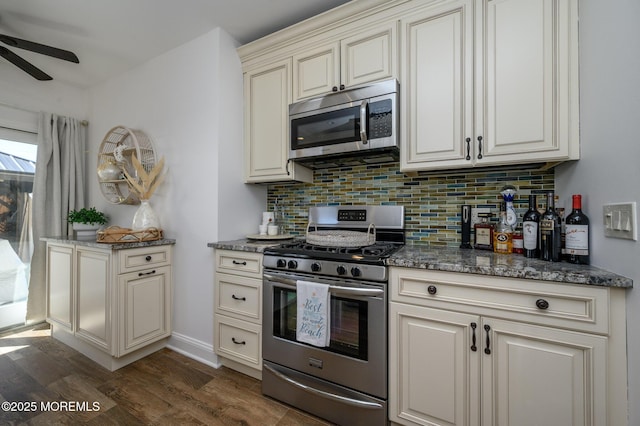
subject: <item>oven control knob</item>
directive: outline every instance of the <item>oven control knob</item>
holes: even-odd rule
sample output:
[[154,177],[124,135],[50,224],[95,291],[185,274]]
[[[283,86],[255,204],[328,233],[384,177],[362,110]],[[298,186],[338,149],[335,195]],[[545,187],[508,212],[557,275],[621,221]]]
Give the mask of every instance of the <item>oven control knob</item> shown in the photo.
[[345,267],[341,265],[337,267],[337,271],[338,275],[345,275],[347,271]]
[[294,260],[289,260],[288,263],[288,269],[296,269],[297,267],[298,266],[296,261]]
[[278,259],[276,263],[276,266],[279,268],[284,268],[288,265],[287,264],[285,259]]
[[361,272],[360,268],[356,267],[353,267],[351,270],[351,274],[353,277],[357,277],[361,276]]
[[321,270],[321,264],[317,262],[315,262],[311,264],[311,270],[314,272],[320,272]]

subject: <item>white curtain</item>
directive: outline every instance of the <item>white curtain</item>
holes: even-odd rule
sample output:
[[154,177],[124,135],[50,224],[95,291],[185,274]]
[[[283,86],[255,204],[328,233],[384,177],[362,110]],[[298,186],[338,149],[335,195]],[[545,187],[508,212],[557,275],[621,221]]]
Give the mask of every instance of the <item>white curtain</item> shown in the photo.
[[47,236],[66,236],[70,232],[66,219],[69,211],[84,207],[84,179],[85,129],[77,119],[61,117],[48,113],[40,113],[38,129],[38,148],[33,193],[32,213],[34,250],[31,266],[27,307],[27,323],[35,323],[43,321],[46,315],[46,245],[39,238]]

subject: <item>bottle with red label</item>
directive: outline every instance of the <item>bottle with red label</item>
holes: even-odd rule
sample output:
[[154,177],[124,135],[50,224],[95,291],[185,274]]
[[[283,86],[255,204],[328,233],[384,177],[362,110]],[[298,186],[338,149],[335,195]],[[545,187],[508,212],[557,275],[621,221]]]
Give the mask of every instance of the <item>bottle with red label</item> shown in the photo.
[[568,262],[587,265],[590,263],[589,240],[589,219],[582,211],[582,196],[578,194],[572,196],[573,206],[572,211],[567,217],[565,221],[566,225],[565,238],[565,255]]

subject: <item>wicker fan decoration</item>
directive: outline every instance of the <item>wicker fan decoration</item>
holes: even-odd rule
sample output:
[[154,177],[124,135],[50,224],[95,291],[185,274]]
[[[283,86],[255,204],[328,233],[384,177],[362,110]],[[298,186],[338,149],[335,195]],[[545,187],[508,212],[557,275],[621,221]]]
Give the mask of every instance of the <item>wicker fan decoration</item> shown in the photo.
[[161,174],[164,164],[164,157],[147,173],[134,153],[132,156],[132,163],[136,171],[137,177],[133,177],[125,168],[123,172],[131,191],[135,193],[141,201],[144,200],[149,200],[164,178],[164,174]]

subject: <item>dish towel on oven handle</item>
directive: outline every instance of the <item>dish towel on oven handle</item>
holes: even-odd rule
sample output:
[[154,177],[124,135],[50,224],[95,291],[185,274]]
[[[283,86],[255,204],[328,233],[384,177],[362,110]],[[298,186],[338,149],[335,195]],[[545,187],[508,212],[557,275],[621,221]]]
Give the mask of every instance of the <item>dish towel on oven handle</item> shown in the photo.
[[296,340],[305,343],[320,347],[325,347],[330,345],[330,300],[329,285],[320,283],[299,280],[297,283],[297,311]]

